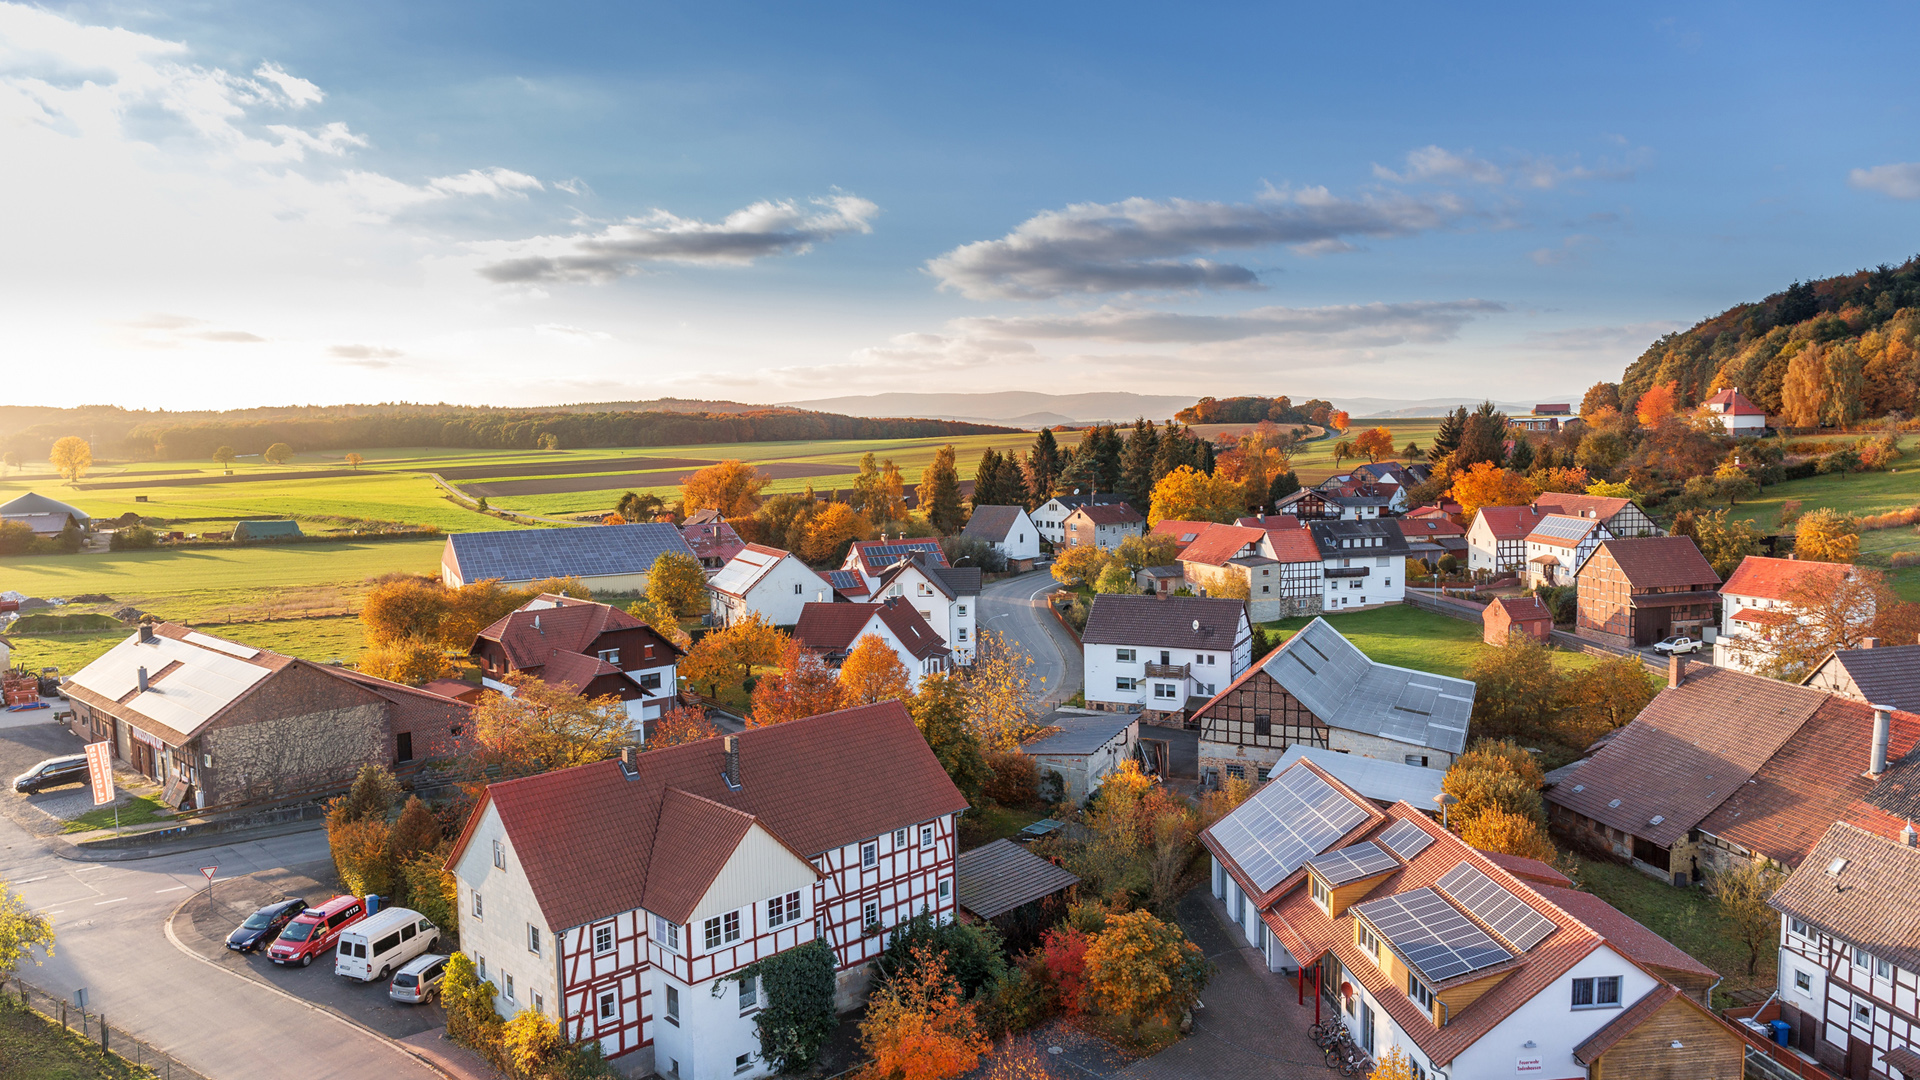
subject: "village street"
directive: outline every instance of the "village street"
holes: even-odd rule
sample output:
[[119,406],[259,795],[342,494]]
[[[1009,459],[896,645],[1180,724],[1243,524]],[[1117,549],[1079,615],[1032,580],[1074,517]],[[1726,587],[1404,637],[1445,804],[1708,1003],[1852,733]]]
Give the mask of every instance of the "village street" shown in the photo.
[[1045,681],[1039,685],[1044,708],[1052,708],[1063,704],[1082,688],[1083,670],[1081,647],[1047,608],[1046,596],[1059,587],[1048,571],[1043,570],[1006,578],[985,586],[980,594],[977,624],[982,632],[990,630],[1003,636],[1008,644],[1028,654],[1033,660],[1032,676]]

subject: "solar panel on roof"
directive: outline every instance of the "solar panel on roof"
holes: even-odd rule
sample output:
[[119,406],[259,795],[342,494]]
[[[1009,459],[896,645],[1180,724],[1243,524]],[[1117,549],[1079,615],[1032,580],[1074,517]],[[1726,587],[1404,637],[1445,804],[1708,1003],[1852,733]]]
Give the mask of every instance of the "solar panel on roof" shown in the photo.
[[1439,889],[1501,937],[1523,952],[1529,951],[1558,928],[1554,923],[1512,892],[1470,864],[1462,863],[1436,882]]
[[1269,890],[1315,855],[1321,853],[1367,817],[1367,810],[1341,794],[1309,769],[1296,765],[1268,784],[1245,803],[1211,828],[1212,835],[1261,891]]
[[1437,687],[1409,682],[1404,688],[1396,701],[1394,708],[1399,710],[1424,716],[1430,715],[1439,694]]
[[1404,860],[1410,861],[1434,841],[1432,836],[1414,822],[1402,819],[1386,830],[1379,838],[1379,843],[1387,848]]
[[1399,954],[1429,982],[1438,983],[1512,959],[1512,955],[1429,887],[1372,900],[1351,909],[1371,923]]
[[1307,865],[1331,886],[1337,887],[1394,870],[1399,867],[1399,862],[1375,843],[1369,841],[1321,854],[1308,860]]

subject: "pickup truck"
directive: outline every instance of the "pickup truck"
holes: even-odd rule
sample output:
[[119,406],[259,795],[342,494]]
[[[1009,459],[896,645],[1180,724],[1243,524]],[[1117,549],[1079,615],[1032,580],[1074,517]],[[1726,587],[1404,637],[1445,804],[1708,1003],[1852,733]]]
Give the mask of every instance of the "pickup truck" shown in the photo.
[[1654,651],[1663,654],[1691,654],[1697,652],[1705,646],[1702,641],[1683,635],[1676,635],[1665,638],[1653,645]]

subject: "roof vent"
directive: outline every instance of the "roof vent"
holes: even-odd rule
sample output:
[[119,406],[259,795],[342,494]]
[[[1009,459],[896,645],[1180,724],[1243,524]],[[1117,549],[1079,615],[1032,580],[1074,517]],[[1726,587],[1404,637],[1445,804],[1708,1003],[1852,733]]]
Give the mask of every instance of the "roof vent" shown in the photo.
[[1608,804],[1610,808],[1619,808],[1621,805],[1621,800],[1615,799]]
[[1836,877],[1845,869],[1848,864],[1848,860],[1844,857],[1836,857],[1829,864],[1826,871],[1829,876]]
[[1649,825],[1658,826],[1664,823],[1665,819],[1663,815],[1656,815],[1649,820]]
[[535,613],[532,623],[533,628],[537,631],[544,632],[541,628],[541,619],[539,614]]
[[137,683],[139,691],[146,692],[149,690],[149,680],[148,669],[142,666],[137,669]]
[[1582,792],[1586,789],[1584,784],[1576,784],[1572,789],[1573,792],[1578,793]]
[[1874,779],[1882,776],[1887,771],[1890,739],[1890,727],[1892,706],[1878,705],[1871,705],[1873,712],[1873,730],[1868,775]]

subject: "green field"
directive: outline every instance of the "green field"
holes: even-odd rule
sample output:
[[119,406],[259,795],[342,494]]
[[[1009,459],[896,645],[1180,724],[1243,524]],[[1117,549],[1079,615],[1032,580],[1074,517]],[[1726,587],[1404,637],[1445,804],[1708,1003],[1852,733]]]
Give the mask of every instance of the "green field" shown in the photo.
[[0,1001],[0,1080],[100,1080],[104,1078],[152,1078],[155,1074],[149,1069],[137,1067],[118,1055],[106,1051],[10,999]]
[[[207,631],[244,644],[322,663],[339,660],[352,665],[365,649],[363,626],[358,616],[334,615],[252,622],[195,622]],[[15,665],[35,671],[54,666],[67,675],[77,671],[134,632],[130,627],[115,630],[73,634],[17,634],[8,636]]]
[[[1405,605],[1393,606],[1326,616],[1326,621],[1370,658],[1377,662],[1464,679],[1467,667],[1491,648],[1483,643],[1481,625]],[[1584,654],[1554,650],[1555,663],[1566,669],[1592,666],[1596,658]],[[1285,640],[1304,627],[1310,619],[1290,619],[1262,624],[1266,629],[1279,631]]]

